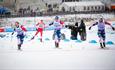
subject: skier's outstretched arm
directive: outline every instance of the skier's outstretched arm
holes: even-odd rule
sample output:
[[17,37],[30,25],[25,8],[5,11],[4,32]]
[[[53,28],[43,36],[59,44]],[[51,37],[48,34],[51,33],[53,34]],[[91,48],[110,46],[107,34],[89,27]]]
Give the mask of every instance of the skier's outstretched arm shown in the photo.
[[91,26],[92,27],[98,24],[98,22],[95,23],[89,27],[89,30],[91,30]]
[[12,34],[13,35],[15,31],[15,29],[14,27]]
[[112,23],[107,22],[106,20],[105,23],[106,24],[110,26],[111,26],[112,30],[115,30],[115,28],[110,24]]
[[27,30],[22,24],[21,27],[21,28],[24,32],[24,36],[28,36],[26,34]]
[[64,27],[64,22],[62,21],[60,21],[61,26]]
[[21,29],[25,32],[27,32],[27,29],[22,25],[21,24]]
[[49,26],[53,25],[53,23],[52,21],[49,25]]

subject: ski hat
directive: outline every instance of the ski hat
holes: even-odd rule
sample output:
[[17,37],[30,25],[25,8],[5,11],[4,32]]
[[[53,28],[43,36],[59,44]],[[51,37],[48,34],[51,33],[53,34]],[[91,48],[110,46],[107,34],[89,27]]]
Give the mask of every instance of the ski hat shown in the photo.
[[43,21],[43,19],[39,20],[42,21]]
[[18,23],[16,24],[21,24],[17,21],[16,20],[15,24]]
[[102,22],[105,20],[102,18],[100,18],[99,21]]
[[59,19],[59,16],[56,16],[55,19]]

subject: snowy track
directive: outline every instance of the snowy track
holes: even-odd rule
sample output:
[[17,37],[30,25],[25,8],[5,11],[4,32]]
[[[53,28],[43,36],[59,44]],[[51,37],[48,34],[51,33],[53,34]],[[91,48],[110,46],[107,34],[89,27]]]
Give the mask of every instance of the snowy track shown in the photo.
[[[54,42],[52,39],[52,37],[53,31],[44,31],[43,38],[43,43],[40,43],[39,38],[39,34],[34,40],[30,41],[28,41],[34,34],[36,32],[28,32],[23,45],[22,47],[23,51],[18,51],[16,45],[17,41],[15,36],[15,34],[11,40],[11,33],[0,33],[6,35],[4,38],[0,38],[0,70],[115,70],[115,62],[114,64],[115,59],[115,32],[113,31],[109,28],[107,28],[106,33],[107,31],[106,38],[106,42],[110,41],[114,43],[114,44],[107,44],[107,48],[103,49],[100,49],[98,42],[98,39],[96,31],[95,32],[96,28],[95,26],[91,31],[87,30],[87,40],[83,42],[79,41],[74,41],[70,40],[70,30],[66,29],[63,29],[62,32],[65,33],[66,37],[67,40],[62,40],[60,43],[60,49],[56,49],[54,46]],[[97,42],[98,43],[90,43],[91,40],[93,40]]]

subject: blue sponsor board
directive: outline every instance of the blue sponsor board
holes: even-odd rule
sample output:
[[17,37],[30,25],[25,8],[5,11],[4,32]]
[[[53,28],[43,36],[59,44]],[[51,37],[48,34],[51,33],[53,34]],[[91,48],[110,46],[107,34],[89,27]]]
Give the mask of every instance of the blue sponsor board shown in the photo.
[[15,30],[12,28],[5,28],[4,31],[7,32],[13,32]]

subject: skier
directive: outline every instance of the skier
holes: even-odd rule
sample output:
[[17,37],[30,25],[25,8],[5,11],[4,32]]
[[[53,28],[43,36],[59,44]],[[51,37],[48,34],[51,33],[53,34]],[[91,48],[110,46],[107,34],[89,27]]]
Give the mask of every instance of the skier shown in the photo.
[[49,26],[54,25],[54,30],[55,42],[55,47],[58,48],[59,48],[59,43],[61,39],[61,30],[63,26],[64,22],[63,23],[60,19],[59,21],[59,17],[57,16],[56,16],[54,21],[48,25],[51,25]]
[[100,18],[98,22],[94,23],[93,25],[89,27],[89,31],[91,28],[91,27],[97,25],[98,27],[98,34],[100,45],[101,49],[102,48],[106,47],[105,42],[106,37],[105,34],[105,24],[110,25],[108,26],[112,26],[111,27],[114,31],[115,29],[111,24],[106,21],[103,20],[103,18]]
[[15,22],[15,27],[13,32],[12,33],[13,36],[14,32],[17,32],[17,38],[18,42],[17,47],[18,45],[18,50],[21,50],[21,47],[23,43],[25,35],[25,32],[27,32],[26,28],[22,25],[19,24],[19,22]]
[[40,20],[40,21],[37,25],[36,23],[36,28],[37,32],[35,34],[31,39],[32,41],[34,39],[36,35],[40,32],[40,42],[42,42],[42,38],[44,27],[45,29],[45,25],[43,21],[44,20]]

